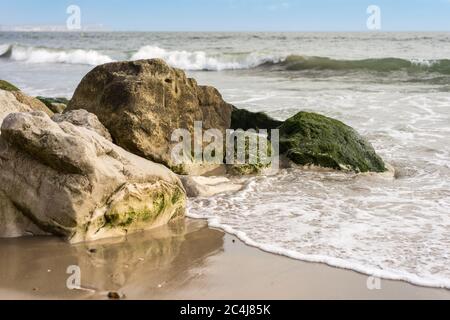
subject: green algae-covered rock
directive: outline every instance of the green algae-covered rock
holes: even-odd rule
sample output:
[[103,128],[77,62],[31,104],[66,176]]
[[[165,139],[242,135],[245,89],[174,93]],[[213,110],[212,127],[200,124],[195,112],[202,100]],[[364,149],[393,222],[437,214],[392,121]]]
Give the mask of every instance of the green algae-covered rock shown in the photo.
[[4,80],[0,80],[0,88],[1,90],[10,91],[21,91],[17,87],[8,82]]
[[291,118],[285,121],[280,128],[280,152],[285,153],[287,157],[295,163],[301,165],[314,165],[341,170],[360,172],[383,172],[387,170],[383,161],[376,153],[371,144],[359,135],[355,130],[341,122],[318,114],[305,112],[300,112]]
[[44,103],[52,112],[57,113],[62,113],[68,105],[69,101],[68,99],[62,97],[52,98],[39,96],[35,98],[37,99]]
[[[236,143],[234,145],[234,153],[235,155],[234,164],[228,166],[227,172],[232,175],[244,176],[247,175],[257,175],[262,173],[264,169],[268,169],[271,165],[272,145],[270,141],[265,137],[255,134],[251,134],[247,133],[245,137],[245,146],[244,144],[245,159],[238,159],[237,155],[238,151],[238,147]],[[260,146],[264,146],[265,150],[260,150]],[[250,141],[253,135],[253,145]],[[262,138],[266,141],[261,141]]]
[[[241,129],[246,131],[249,130],[269,130],[278,128],[283,122],[274,119],[262,112],[253,112],[243,109],[233,107],[231,118],[231,129],[237,130]],[[228,167],[228,173],[234,175],[253,175],[262,173],[263,170],[270,167],[271,163],[260,159],[258,149],[252,151],[249,147],[249,142],[246,138],[245,144],[246,154],[246,163],[237,163]],[[271,156],[271,144],[269,140],[267,140],[268,151],[266,155]],[[248,161],[252,156],[257,158],[257,163],[249,163]],[[235,152],[237,151],[235,145]]]
[[266,130],[274,129],[280,126],[283,123],[274,119],[262,112],[251,112],[244,109],[240,109],[233,107],[231,118],[231,129],[240,129],[244,130],[253,129],[257,130],[260,129],[268,129]]

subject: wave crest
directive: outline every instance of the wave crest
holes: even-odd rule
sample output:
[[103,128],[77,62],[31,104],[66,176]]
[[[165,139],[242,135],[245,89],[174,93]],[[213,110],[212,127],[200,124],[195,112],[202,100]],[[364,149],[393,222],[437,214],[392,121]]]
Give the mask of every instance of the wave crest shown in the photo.
[[[424,60],[414,59],[410,60],[398,58],[380,58],[356,60],[342,60],[325,57],[274,54],[270,55],[259,52],[243,53],[222,53],[212,54],[201,51],[169,50],[148,44],[129,56],[129,60],[134,60],[158,58],[165,60],[170,66],[186,70],[199,71],[203,70],[210,71],[235,70],[259,68],[263,69],[289,71],[331,71],[342,72],[349,71],[388,72],[405,71],[411,73],[436,73],[450,76],[450,59],[432,60]],[[57,63],[90,65],[94,66],[116,61],[107,55],[94,50],[86,50],[80,49],[64,50],[16,45],[0,45],[0,58],[31,63]],[[119,55],[123,56],[123,52]]]
[[79,49],[64,51],[66,50],[60,50],[45,48],[30,47],[14,46],[10,46],[4,53],[0,55],[1,58],[8,58],[15,61],[22,61],[28,63],[58,63],[73,64],[92,65],[94,66],[115,61],[108,56],[93,50],[85,50]]
[[159,58],[165,60],[170,66],[186,70],[191,70],[195,71],[202,70],[214,71],[229,70],[248,69],[253,68],[268,62],[275,63],[281,61],[281,58],[260,55],[256,53],[252,53],[244,55],[237,55],[229,57],[221,56],[211,56],[202,51],[196,51],[192,52],[188,51],[169,51],[156,46],[149,46],[151,45],[140,48],[131,58],[133,60]]
[[355,71],[360,70],[364,71],[387,72],[403,71],[412,72],[433,72],[443,74],[450,74],[450,60],[446,59],[438,60],[423,60],[415,59],[409,60],[397,58],[381,58],[373,59],[351,60],[340,60],[323,57],[308,57],[295,55],[291,55],[279,63],[272,64],[288,71],[317,70],[346,71]]

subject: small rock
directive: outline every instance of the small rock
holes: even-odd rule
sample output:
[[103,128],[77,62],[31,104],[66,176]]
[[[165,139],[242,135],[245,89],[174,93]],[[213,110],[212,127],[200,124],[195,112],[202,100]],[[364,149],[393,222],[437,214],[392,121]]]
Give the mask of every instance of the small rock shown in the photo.
[[79,110],[75,110],[67,112],[63,114],[55,114],[52,118],[52,120],[58,123],[67,122],[71,123],[76,126],[80,126],[95,132],[109,141],[112,141],[111,135],[105,127],[101,124],[96,115],[88,112],[85,110],[81,109]]
[[57,113],[62,113],[66,107],[69,101],[68,99],[64,98],[51,98],[39,96],[36,98],[46,105],[52,112]]
[[228,192],[234,192],[238,191],[243,188],[243,184],[238,184],[233,182],[229,179],[225,177],[214,177],[192,176],[179,176],[184,186],[189,197],[208,197],[213,196],[217,194]]
[[115,292],[109,292],[107,296],[108,296],[109,299],[114,300],[120,300],[121,297],[120,297],[119,293]]

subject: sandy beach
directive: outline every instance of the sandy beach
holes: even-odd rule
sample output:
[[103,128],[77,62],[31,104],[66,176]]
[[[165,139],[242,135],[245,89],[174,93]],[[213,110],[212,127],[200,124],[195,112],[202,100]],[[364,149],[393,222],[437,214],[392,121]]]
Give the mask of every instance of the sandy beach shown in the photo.
[[[350,271],[334,268],[321,264],[307,263],[268,253],[245,245],[235,237],[209,227],[202,220],[182,219],[165,227],[127,237],[101,242],[71,246],[56,238],[28,238],[3,240],[0,245],[0,299],[107,299],[108,292],[116,291],[125,299],[319,299],[450,299],[450,290],[417,287],[401,281],[380,280],[380,289],[368,290],[367,285],[367,276]],[[68,266],[80,266],[82,290],[68,290],[66,283],[69,276],[66,272]]]

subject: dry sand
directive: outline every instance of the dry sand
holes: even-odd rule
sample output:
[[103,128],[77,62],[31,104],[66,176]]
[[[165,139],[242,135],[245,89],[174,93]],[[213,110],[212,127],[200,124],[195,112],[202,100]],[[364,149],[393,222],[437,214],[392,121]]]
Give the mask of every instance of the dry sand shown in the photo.
[[[450,299],[450,290],[417,287],[404,282],[381,280],[380,290],[368,290],[367,285],[368,276],[351,271],[339,269],[320,264],[302,262],[264,252],[246,245],[234,237],[207,227],[205,222],[186,219],[152,231],[107,241],[71,246],[56,238],[29,238],[1,240],[0,245],[0,299],[105,299],[109,291],[117,291],[128,299]],[[87,290],[68,290],[66,283],[69,276],[66,272],[69,266],[79,266],[81,273],[81,286]]]

